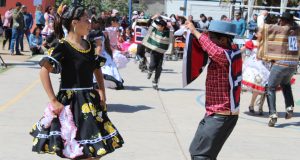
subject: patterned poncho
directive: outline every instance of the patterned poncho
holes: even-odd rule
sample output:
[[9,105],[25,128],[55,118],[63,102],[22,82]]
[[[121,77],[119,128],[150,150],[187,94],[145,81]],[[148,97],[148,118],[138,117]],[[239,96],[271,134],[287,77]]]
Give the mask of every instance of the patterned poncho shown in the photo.
[[142,44],[146,47],[152,50],[163,54],[166,53],[169,47],[170,41],[170,34],[169,30],[166,30],[162,32],[158,31],[156,28],[151,26],[148,31],[148,33],[144,39],[143,40]]

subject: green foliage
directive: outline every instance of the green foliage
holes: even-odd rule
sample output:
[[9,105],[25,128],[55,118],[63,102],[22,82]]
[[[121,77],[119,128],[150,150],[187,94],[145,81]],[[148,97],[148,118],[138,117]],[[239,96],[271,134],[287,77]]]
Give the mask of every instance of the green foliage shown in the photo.
[[[77,0],[78,3],[82,2],[86,7],[95,6],[97,7],[98,12],[103,11],[109,11],[113,9],[117,9],[121,15],[129,14],[128,13],[128,9],[129,11],[128,4],[128,0]],[[147,9],[147,4],[146,6],[145,0],[140,0],[139,4],[133,4],[133,10],[135,10],[142,11]],[[62,2],[63,2],[68,5],[72,4],[72,0],[56,0],[56,4],[57,6]]]
[[117,9],[120,13],[121,15],[126,14],[127,14],[129,9],[128,8],[128,0],[102,0],[101,7],[102,10],[104,11],[108,11],[113,9]]

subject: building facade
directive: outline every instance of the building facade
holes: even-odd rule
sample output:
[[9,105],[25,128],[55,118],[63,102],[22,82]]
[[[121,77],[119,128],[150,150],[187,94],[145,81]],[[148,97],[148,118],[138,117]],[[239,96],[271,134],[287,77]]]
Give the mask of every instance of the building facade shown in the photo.
[[148,10],[147,8],[146,12],[152,15],[158,13],[165,13],[165,0],[143,0],[143,1],[147,6]]
[[16,2],[21,2],[22,4],[27,6],[28,10],[28,12],[32,14],[34,17],[34,15],[36,8],[35,6],[39,4],[41,4],[43,8],[43,12],[48,5],[55,5],[55,0],[0,0],[0,12],[2,16],[3,17],[6,11],[11,8],[15,8]]
[[[220,1],[218,0],[188,0],[187,3],[187,16],[192,15],[196,21],[200,19],[200,14],[204,13],[206,16],[210,16],[214,18],[212,19],[220,19],[221,15],[229,15],[230,9],[229,5],[225,4],[220,5]],[[184,7],[184,0],[165,0],[165,13],[169,15],[173,14],[182,15],[184,14],[183,10],[180,10],[180,7]]]

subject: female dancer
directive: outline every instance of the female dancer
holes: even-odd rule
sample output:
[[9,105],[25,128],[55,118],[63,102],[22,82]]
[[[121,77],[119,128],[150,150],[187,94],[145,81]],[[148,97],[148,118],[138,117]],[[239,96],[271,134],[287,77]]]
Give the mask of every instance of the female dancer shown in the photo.
[[246,50],[249,54],[246,55],[246,57],[245,61],[243,65],[243,75],[242,86],[243,90],[249,91],[252,92],[252,96],[249,107],[249,112],[251,113],[255,113],[254,106],[255,106],[255,102],[258,96],[261,95],[261,96],[258,103],[257,104],[259,108],[259,115],[263,115],[263,105],[265,97],[265,87],[267,83],[270,73],[269,69],[268,71],[269,64],[260,60],[259,61],[256,57],[258,42],[256,41],[256,37],[254,34],[254,40],[247,41],[242,49],[242,50]]
[[[107,108],[105,102],[105,91],[103,83],[103,79],[100,70],[100,60],[95,55],[94,47],[89,42],[81,38],[89,33],[90,27],[87,11],[82,6],[71,6],[63,11],[59,21],[55,25],[55,32],[59,37],[63,37],[64,32],[62,26],[68,30],[68,36],[60,41],[54,49],[51,49],[51,56],[43,58],[40,62],[42,68],[40,74],[41,80],[45,90],[49,98],[50,102],[48,106],[45,110],[44,116],[33,126],[31,134],[34,138],[33,143],[33,151],[40,153],[50,153],[55,154],[63,158],[76,159],[98,159],[106,154],[113,152],[117,148],[122,147],[123,140],[119,133],[107,116]],[[49,74],[50,73],[61,73],[61,80],[60,89],[56,97],[54,93]],[[95,76],[99,86],[99,90],[93,89],[93,73]]]
[[[123,79],[122,79],[117,67],[117,66],[113,60],[113,57],[109,42],[109,39],[107,35],[103,35],[100,30],[90,34],[89,38],[93,41],[94,41],[96,48],[96,54],[100,56],[102,58],[103,56],[106,60],[105,59],[105,63],[101,68],[101,70],[103,74],[104,81],[104,85],[106,88],[110,88],[118,90],[124,89],[123,83],[124,83]],[[98,87],[97,84],[96,80],[94,80],[95,86]]]

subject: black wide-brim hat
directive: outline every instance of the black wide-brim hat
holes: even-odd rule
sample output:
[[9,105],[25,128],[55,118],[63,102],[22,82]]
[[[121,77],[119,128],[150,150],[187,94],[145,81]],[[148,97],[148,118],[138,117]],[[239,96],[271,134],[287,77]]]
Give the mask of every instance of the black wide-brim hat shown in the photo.
[[153,21],[156,23],[154,24],[159,25],[165,27],[167,26],[167,22],[165,20],[161,19],[157,19]]
[[281,19],[292,20],[293,20],[293,15],[288,12],[283,12],[280,16]]

